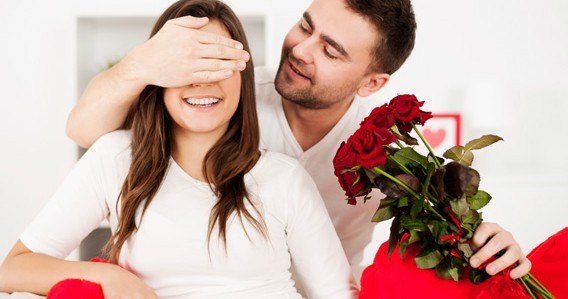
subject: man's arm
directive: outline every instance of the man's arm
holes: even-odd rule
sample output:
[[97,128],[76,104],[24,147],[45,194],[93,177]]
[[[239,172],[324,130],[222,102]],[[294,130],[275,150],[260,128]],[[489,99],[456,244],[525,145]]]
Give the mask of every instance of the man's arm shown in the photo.
[[528,273],[532,266],[530,260],[525,256],[520,247],[510,232],[505,230],[495,223],[482,222],[475,232],[470,245],[476,253],[470,258],[470,265],[476,268],[484,263],[501,251],[505,251],[503,255],[487,265],[486,270],[489,275],[494,275],[502,271],[506,268],[512,266],[513,268],[510,273],[511,278],[516,279],[521,277]]
[[73,109],[68,117],[66,131],[67,136],[73,140],[82,147],[89,148],[98,138],[107,133],[116,130],[122,126],[130,108],[136,101],[143,90],[147,85],[137,74],[136,68],[127,61],[122,61],[113,67],[99,74],[92,79],[83,93],[78,103]]
[[188,16],[168,21],[151,39],[136,47],[114,67],[99,74],[91,80],[76,106],[72,110],[67,121],[66,134],[82,147],[88,148],[101,136],[122,126],[130,108],[137,100],[139,95],[147,85],[154,85],[166,88],[186,86],[195,83],[219,81],[232,76],[233,72],[243,70],[251,56],[243,48],[242,44],[229,38],[199,30],[210,21],[206,18],[196,18]]

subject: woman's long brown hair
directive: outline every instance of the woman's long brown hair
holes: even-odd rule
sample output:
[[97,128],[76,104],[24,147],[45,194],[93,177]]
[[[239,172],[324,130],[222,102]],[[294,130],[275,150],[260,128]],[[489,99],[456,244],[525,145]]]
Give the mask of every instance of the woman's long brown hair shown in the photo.
[[[137,209],[143,205],[142,216],[160,187],[169,165],[169,159],[174,145],[172,124],[172,120],[165,107],[163,99],[163,88],[149,85],[142,91],[137,103],[131,109],[123,128],[132,130],[131,154],[132,158],[128,174],[122,187],[116,206],[118,217],[117,228],[103,250],[111,262],[116,264],[122,247],[126,241],[138,228],[135,221]],[[264,221],[259,211],[251,200],[244,183],[244,175],[252,169],[259,159],[259,132],[255,100],[254,69],[251,58],[245,70],[241,72],[241,94],[237,110],[230,120],[226,133],[209,151],[205,157],[202,170],[218,200],[211,211],[207,236],[209,241],[214,228],[218,224],[219,235],[226,247],[226,226],[230,216],[234,213],[242,220],[243,216],[260,232],[265,236],[266,229]],[[237,17],[227,5],[217,0],[181,0],[170,6],[160,17],[154,26],[150,36],[154,36],[165,24],[168,20],[184,16],[204,17],[221,22],[227,29],[233,39],[242,43],[245,51],[250,52],[243,28]],[[255,218],[245,206],[245,200],[249,202],[259,219]]]

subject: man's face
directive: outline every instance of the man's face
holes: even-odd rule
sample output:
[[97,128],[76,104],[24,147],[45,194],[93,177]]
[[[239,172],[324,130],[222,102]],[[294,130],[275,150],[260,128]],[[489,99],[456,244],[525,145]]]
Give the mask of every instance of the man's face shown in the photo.
[[364,80],[373,57],[372,52],[379,36],[372,24],[359,15],[347,8],[344,0],[314,0],[297,24],[290,30],[285,39],[283,47],[281,60],[275,82],[276,88],[282,97],[304,107],[312,109],[324,109],[330,107],[339,102],[351,99]]

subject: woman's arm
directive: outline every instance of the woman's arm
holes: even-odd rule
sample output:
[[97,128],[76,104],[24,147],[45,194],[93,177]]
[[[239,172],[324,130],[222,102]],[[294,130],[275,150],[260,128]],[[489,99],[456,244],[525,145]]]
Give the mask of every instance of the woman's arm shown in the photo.
[[0,291],[9,292],[17,291],[38,293],[43,295],[57,282],[66,278],[81,278],[101,283],[104,293],[124,290],[125,286],[117,286],[118,282],[128,281],[140,291],[148,293],[148,287],[141,287],[142,282],[132,274],[114,265],[96,263],[74,262],[62,260],[78,247],[82,240],[102,222],[110,213],[109,205],[114,208],[114,194],[118,193],[116,180],[121,180],[123,171],[119,167],[129,154],[130,134],[124,131],[117,131],[102,137],[80,159],[42,210],[26,228],[0,268]]
[[133,49],[123,60],[110,69],[101,73],[92,79],[68,118],[66,130],[67,135],[82,147],[88,148],[101,136],[122,126],[130,108],[147,85],[154,85],[164,87],[178,87],[200,82],[215,82],[231,76],[234,71],[244,69],[250,57],[239,42],[220,36],[197,30],[208,23],[208,19],[199,19],[188,16],[169,20],[164,27],[149,40]]
[[85,279],[93,281],[100,281],[97,275],[96,266],[91,265],[87,262],[75,262],[67,261],[51,257],[46,255],[33,253],[22,242],[18,240],[0,267],[0,292],[6,292],[10,293],[23,290],[41,295],[45,295],[52,286],[59,281],[71,277]]
[[133,274],[113,264],[73,261],[69,261],[30,251],[21,241],[17,241],[0,268],[0,291],[9,293],[23,291],[45,296],[54,284],[62,280],[70,278],[82,279],[101,284],[105,298],[113,298],[120,294],[133,298],[156,298],[155,292]]
[[291,183],[286,185],[288,189],[290,207],[287,228],[287,239],[292,259],[292,263],[305,290],[308,298],[342,299],[357,298],[359,292],[353,277],[352,271],[332,222],[317,188],[311,177],[299,164]]

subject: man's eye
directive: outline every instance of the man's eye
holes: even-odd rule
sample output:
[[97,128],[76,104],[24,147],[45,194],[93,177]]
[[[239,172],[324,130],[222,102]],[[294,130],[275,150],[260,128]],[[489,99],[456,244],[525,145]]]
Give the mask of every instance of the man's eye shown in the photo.
[[324,47],[323,50],[325,55],[331,59],[337,59],[337,57],[331,54],[327,49],[327,47]]
[[307,33],[309,31],[302,25],[304,24],[300,24],[299,26],[300,30]]

